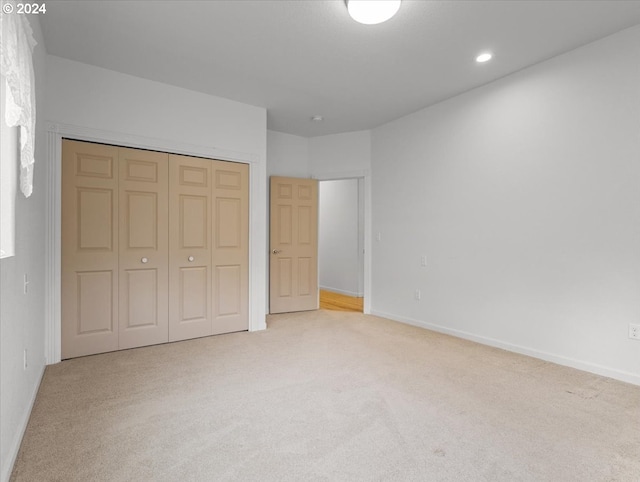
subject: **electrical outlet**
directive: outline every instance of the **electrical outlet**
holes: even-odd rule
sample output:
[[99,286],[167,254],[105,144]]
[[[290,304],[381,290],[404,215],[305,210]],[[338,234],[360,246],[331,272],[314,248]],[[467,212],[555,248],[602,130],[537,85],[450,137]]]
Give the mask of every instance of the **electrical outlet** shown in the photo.
[[416,289],[414,294],[415,298],[415,300],[420,301],[421,299],[421,291],[418,289]]
[[421,265],[422,267],[426,267],[427,265],[427,258],[424,254],[422,257],[421,255]]
[[629,324],[629,338],[633,339],[640,340],[640,324]]

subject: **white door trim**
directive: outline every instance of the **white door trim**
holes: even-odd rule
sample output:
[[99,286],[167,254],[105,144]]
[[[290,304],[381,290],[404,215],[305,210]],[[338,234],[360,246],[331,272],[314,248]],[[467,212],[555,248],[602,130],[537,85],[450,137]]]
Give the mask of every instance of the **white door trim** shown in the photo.
[[371,286],[372,288],[371,277],[372,246],[371,231],[371,226],[372,220],[371,205],[372,201],[371,194],[371,172],[369,168],[364,170],[360,170],[340,172],[335,172],[313,173],[311,177],[320,181],[350,179],[354,179],[362,178],[364,186],[364,285],[364,299],[363,314],[371,314]]
[[82,141],[97,142],[127,147],[138,148],[249,164],[250,172],[249,253],[249,331],[266,329],[266,275],[265,271],[266,255],[264,248],[264,206],[266,181],[264,172],[259,167],[262,161],[258,154],[220,149],[214,146],[205,146],[71,125],[54,122],[46,122],[47,135],[46,154],[48,164],[46,185],[45,268],[45,355],[47,364],[58,363],[61,359],[61,159],[62,138],[70,138]]

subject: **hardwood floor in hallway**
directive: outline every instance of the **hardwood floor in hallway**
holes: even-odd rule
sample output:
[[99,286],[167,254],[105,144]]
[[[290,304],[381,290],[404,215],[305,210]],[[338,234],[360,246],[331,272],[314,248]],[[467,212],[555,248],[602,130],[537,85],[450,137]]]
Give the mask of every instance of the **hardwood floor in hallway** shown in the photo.
[[340,311],[363,312],[363,297],[353,297],[325,290],[320,290],[320,309],[323,309],[336,311]]

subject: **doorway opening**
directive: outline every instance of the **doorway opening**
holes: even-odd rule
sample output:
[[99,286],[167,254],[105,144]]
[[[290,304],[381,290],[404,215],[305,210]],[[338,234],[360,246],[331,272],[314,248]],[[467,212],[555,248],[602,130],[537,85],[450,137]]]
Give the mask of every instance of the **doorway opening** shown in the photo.
[[365,215],[364,204],[364,177],[325,180],[319,181],[319,212],[318,253],[320,300],[320,309],[363,312],[364,296],[364,219]]

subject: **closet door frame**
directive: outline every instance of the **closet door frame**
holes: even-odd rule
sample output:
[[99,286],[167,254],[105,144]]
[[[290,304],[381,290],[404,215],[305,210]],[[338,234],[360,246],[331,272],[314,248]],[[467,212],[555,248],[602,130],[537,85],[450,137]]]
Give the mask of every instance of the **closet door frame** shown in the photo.
[[61,286],[60,282],[61,266],[61,150],[63,138],[81,141],[102,143],[131,148],[145,149],[190,156],[242,163],[249,166],[249,331],[257,331],[266,329],[266,223],[265,201],[266,197],[266,162],[259,153],[222,150],[214,146],[204,146],[133,135],[52,122],[48,122],[46,127],[47,141],[46,145],[48,169],[46,168],[47,199],[45,252],[46,264],[45,295],[45,353],[47,365],[61,362]]

